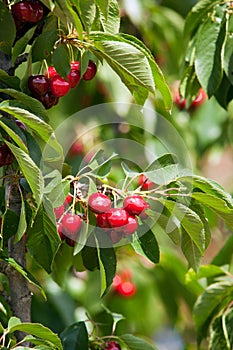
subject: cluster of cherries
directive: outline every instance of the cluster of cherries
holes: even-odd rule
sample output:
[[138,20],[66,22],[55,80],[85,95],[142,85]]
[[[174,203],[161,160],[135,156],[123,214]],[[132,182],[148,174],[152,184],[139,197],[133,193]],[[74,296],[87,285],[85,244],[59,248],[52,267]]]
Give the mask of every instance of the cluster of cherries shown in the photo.
[[123,297],[132,297],[136,292],[136,286],[133,281],[132,276],[132,272],[128,270],[124,270],[120,273],[116,274],[113,280],[112,288],[114,292],[122,296]]
[[203,104],[203,102],[207,100],[207,95],[203,88],[200,88],[197,96],[192,102],[188,109],[187,107],[187,103],[186,99],[182,99],[178,91],[176,94],[174,100],[174,102],[180,110],[184,110],[186,109],[193,110],[197,108],[199,106]]
[[[80,61],[75,61],[70,63],[70,71],[66,79],[62,78],[57,72],[53,66],[49,66],[47,71],[45,75],[41,74],[33,75],[29,77],[28,81],[28,85],[29,89],[34,97],[39,100],[47,110],[58,103],[60,97],[65,96],[69,92],[71,88],[75,88],[79,83],[81,77],[80,70]],[[96,74],[97,68],[95,63],[90,60],[87,69],[81,78],[86,81],[93,79]]]
[[133,234],[138,228],[138,220],[137,216],[140,216],[141,220],[147,216],[145,212],[149,205],[140,195],[132,195],[125,197],[123,203],[123,207],[112,207],[112,203],[109,197],[102,193],[96,192],[91,194],[88,200],[88,204],[89,208],[92,212],[96,214],[96,225],[104,230],[108,234],[110,238],[113,243],[117,243],[125,236]]

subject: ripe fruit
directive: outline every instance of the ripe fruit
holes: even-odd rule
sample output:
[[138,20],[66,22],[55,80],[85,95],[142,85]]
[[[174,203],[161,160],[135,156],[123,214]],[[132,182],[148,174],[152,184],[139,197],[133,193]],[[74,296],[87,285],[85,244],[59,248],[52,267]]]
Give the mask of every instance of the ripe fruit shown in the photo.
[[73,157],[83,153],[84,151],[84,147],[83,143],[79,140],[76,140],[71,146],[68,153],[68,157]]
[[131,215],[140,215],[142,211],[146,208],[147,204],[143,198],[139,195],[132,195],[125,198],[123,204],[124,209]]
[[46,77],[50,79],[51,78],[56,75],[58,75],[57,71],[56,71],[55,67],[51,66],[49,66],[47,72],[45,74]]
[[80,62],[78,61],[74,61],[70,63],[71,69],[80,70]]
[[86,71],[83,75],[83,80],[87,81],[93,79],[96,74],[97,70],[97,68],[96,64],[92,61],[90,60],[88,64],[87,70]]
[[107,218],[107,213],[101,213],[97,215],[96,219],[96,223],[98,227],[103,228],[110,228],[110,225]]
[[13,162],[14,158],[14,156],[7,145],[6,144],[2,144],[1,146],[0,144],[0,167],[7,165],[9,165]]
[[67,213],[63,218],[61,222],[62,222],[63,229],[63,233],[69,235],[73,235],[77,234],[80,230],[82,225],[82,221],[80,217],[78,215],[70,213]]
[[117,288],[117,292],[123,296],[130,297],[128,296],[133,296],[136,292],[136,287],[134,283],[130,281],[123,281]]
[[47,92],[44,96],[40,96],[39,99],[46,109],[49,109],[55,105],[59,102],[59,98],[55,96],[50,92]]
[[182,110],[186,108],[186,101],[187,103],[186,99],[182,99],[178,91],[175,96],[175,98],[174,102],[180,110]]
[[64,211],[64,206],[62,203],[62,205],[56,208],[54,208],[54,212],[57,220],[63,215]]
[[190,108],[192,108],[190,109],[195,108],[199,106],[207,99],[207,95],[203,89],[201,87],[200,89],[197,96],[193,102],[192,101]]
[[28,82],[28,86],[33,95],[38,96],[43,96],[48,92],[50,88],[50,84],[48,78],[44,75],[33,75],[29,77]]
[[42,19],[43,15],[43,8],[42,4],[38,1],[31,2],[27,1],[22,1],[17,3],[12,6],[12,13],[14,18],[20,22],[35,23],[39,22]]
[[57,97],[61,97],[65,95],[69,92],[70,88],[70,83],[64,79],[60,76],[58,75],[54,75],[50,80],[50,86],[52,94]]
[[78,84],[80,80],[80,71],[76,69],[71,68],[70,72],[68,76],[69,77],[67,77],[70,84],[71,89],[72,88],[75,88]]
[[106,350],[121,350],[121,348],[119,344],[115,341],[110,341],[106,344],[105,349]]
[[98,214],[99,213],[103,213],[109,211],[109,210],[111,207],[111,200],[106,195],[101,193],[96,192],[91,194],[88,200],[88,205],[91,211]]
[[63,223],[57,223],[57,230],[59,235],[61,239],[61,240],[65,240],[66,238],[67,237],[63,234],[62,229],[63,231],[62,224]]
[[138,221],[136,217],[132,215],[129,215],[127,224],[124,227],[124,233],[127,234],[125,235],[132,234],[137,230],[138,226]]
[[114,228],[123,226],[127,224],[128,222],[128,213],[125,209],[121,208],[111,208],[106,214],[110,227]]
[[70,193],[69,192],[65,199],[64,204],[65,207],[69,206],[70,204],[73,200],[73,195]]
[[144,191],[146,191],[154,188],[155,187],[155,183],[147,178],[144,174],[141,174],[139,177],[138,181],[138,185],[142,187],[140,188]]

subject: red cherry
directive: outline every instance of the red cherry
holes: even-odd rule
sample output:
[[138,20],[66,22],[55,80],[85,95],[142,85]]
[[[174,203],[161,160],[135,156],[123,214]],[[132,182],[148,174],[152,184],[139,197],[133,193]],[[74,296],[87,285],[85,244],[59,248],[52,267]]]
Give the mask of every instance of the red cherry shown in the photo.
[[154,188],[155,187],[155,183],[147,178],[144,174],[141,174],[139,177],[138,181],[138,185],[142,187],[140,188],[144,191],[146,191]]
[[83,75],[83,80],[87,81],[93,79],[96,74],[97,70],[97,68],[96,64],[92,61],[90,60],[88,64],[87,70],[86,71]]
[[109,341],[105,346],[105,350],[121,350],[121,348],[119,344],[115,341]]
[[138,221],[136,217],[132,215],[129,215],[127,224],[124,227],[124,232],[126,235],[130,234],[128,235],[132,234],[137,230],[138,226]]
[[12,163],[14,159],[14,156],[9,148],[6,144],[2,144],[1,146],[0,144],[0,167],[7,165],[13,164]]
[[51,92],[47,92],[44,96],[39,97],[39,99],[46,109],[50,109],[51,108],[59,102],[59,97],[54,96]]
[[50,79],[54,76],[59,74],[57,72],[55,68],[56,67],[50,66],[49,66],[47,72],[45,74],[46,77]]
[[68,82],[60,76],[58,75],[54,75],[50,80],[50,85],[51,91],[54,96],[61,97],[65,95],[69,92],[70,88],[70,83]]
[[62,204],[61,206],[54,208],[54,212],[57,220],[63,215],[64,211],[64,205]]
[[106,213],[109,224],[112,228],[120,227],[126,225],[128,221],[128,213],[125,209],[121,208],[112,208]]
[[67,237],[63,234],[62,230],[63,231],[62,225],[61,221],[60,223],[57,223],[57,230],[61,240],[65,240],[66,238]]
[[117,292],[123,296],[130,297],[128,296],[133,296],[136,292],[136,287],[134,283],[130,281],[125,281],[123,282],[116,288]]
[[114,288],[116,288],[122,283],[122,279],[120,275],[118,274],[117,273],[113,279],[113,283],[112,284]]
[[147,204],[143,198],[139,195],[132,195],[125,198],[123,204],[124,209],[130,214],[133,215],[140,215],[147,205]]
[[76,156],[83,153],[84,149],[83,143],[79,140],[76,140],[71,146],[69,150],[68,155],[70,157]]
[[25,124],[21,121],[17,119],[16,118],[15,122],[18,127],[24,130],[27,130],[27,128]]
[[80,71],[80,62],[78,61],[74,61],[70,63],[71,69],[74,69]]
[[80,71],[76,69],[71,69],[69,74],[68,76],[68,80],[70,84],[71,89],[72,88],[74,88],[79,84],[80,78]]
[[63,231],[64,234],[69,236],[70,237],[74,238],[80,230],[82,226],[82,221],[80,217],[78,215],[70,213],[67,213],[63,218],[61,222],[62,223]]
[[96,223],[98,227],[103,228],[110,228],[110,225],[108,221],[107,214],[105,213],[101,213],[97,215],[96,219]]
[[206,102],[207,96],[207,95],[203,89],[204,88],[200,88],[200,89],[197,96],[193,102],[192,101],[190,108],[192,108],[190,109],[195,108],[199,106],[204,103],[205,100]]
[[22,1],[17,3],[12,6],[12,13],[14,18],[20,22],[35,23],[39,22],[42,19],[43,15],[43,8],[42,4],[38,1],[31,2],[27,1]]
[[33,75],[29,77],[28,82],[28,86],[31,92],[36,96],[43,96],[48,92],[50,88],[50,84],[48,78],[44,75]]
[[111,207],[111,201],[107,195],[100,193],[96,192],[91,194],[88,200],[88,205],[91,211],[98,214],[99,213],[108,212]]
[[73,200],[73,195],[70,193],[69,192],[65,199],[64,204],[65,207],[69,206],[70,204]]
[[174,102],[180,110],[186,109],[186,99],[182,99],[178,91],[175,96],[175,98]]

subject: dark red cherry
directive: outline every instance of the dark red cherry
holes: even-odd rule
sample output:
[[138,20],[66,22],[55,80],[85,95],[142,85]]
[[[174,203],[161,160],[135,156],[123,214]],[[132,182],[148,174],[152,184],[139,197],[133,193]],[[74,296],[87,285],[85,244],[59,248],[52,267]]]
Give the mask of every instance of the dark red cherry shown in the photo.
[[12,163],[14,159],[14,156],[9,148],[6,144],[2,144],[1,146],[0,144],[0,167],[7,165],[13,164]]
[[71,69],[69,74],[68,76],[68,80],[70,84],[71,89],[72,88],[74,88],[79,84],[80,78],[80,71],[76,69]]
[[30,90],[33,94],[35,96],[43,96],[48,92],[50,88],[50,84],[48,78],[44,75],[33,75],[29,77],[28,82],[28,86]]
[[52,94],[57,97],[61,97],[65,95],[69,92],[70,88],[70,83],[64,79],[60,76],[58,75],[54,75],[50,80],[50,86]]
[[92,211],[95,213],[101,213],[109,211],[109,210],[111,207],[111,201],[107,195],[97,192],[91,194],[88,200],[88,205],[91,211]]
[[139,195],[132,195],[127,197],[126,197],[123,202],[123,206],[126,211],[131,215],[140,215],[140,213],[144,210],[147,205],[147,204],[143,198]]
[[83,80],[87,80],[86,81],[93,79],[96,74],[97,70],[97,68],[96,64],[92,61],[90,60],[88,64],[87,70],[86,71],[83,75]]
[[56,105],[59,101],[59,97],[54,96],[50,91],[48,92],[43,96],[39,97],[39,99],[46,109],[49,109]]
[[35,23],[39,22],[42,19],[43,15],[43,5],[38,1],[31,2],[27,1],[22,1],[17,3],[12,6],[12,13],[14,18],[20,22]]
[[109,223],[110,227],[114,228],[123,226],[127,224],[128,220],[128,213],[125,209],[121,208],[112,208],[105,214],[107,215],[107,219]]
[[107,218],[107,213],[101,213],[97,215],[96,219],[96,223],[98,227],[103,228],[110,228],[110,225]]
[[121,350],[121,348],[119,344],[115,341],[110,341],[106,344],[105,349],[106,350]]

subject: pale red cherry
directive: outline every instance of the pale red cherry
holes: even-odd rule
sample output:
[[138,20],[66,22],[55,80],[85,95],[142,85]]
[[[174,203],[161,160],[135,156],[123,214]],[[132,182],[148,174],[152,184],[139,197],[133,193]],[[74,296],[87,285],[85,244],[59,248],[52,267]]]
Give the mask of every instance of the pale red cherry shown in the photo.
[[130,195],[124,199],[123,204],[124,209],[131,215],[140,215],[142,211],[146,208],[147,204],[141,195]]
[[50,86],[52,94],[57,97],[61,97],[65,95],[69,92],[70,88],[70,83],[64,79],[60,76],[58,75],[54,75],[50,80]]
[[91,194],[88,200],[88,205],[91,211],[98,214],[99,213],[101,213],[108,212],[111,207],[111,201],[107,195],[97,192]]

